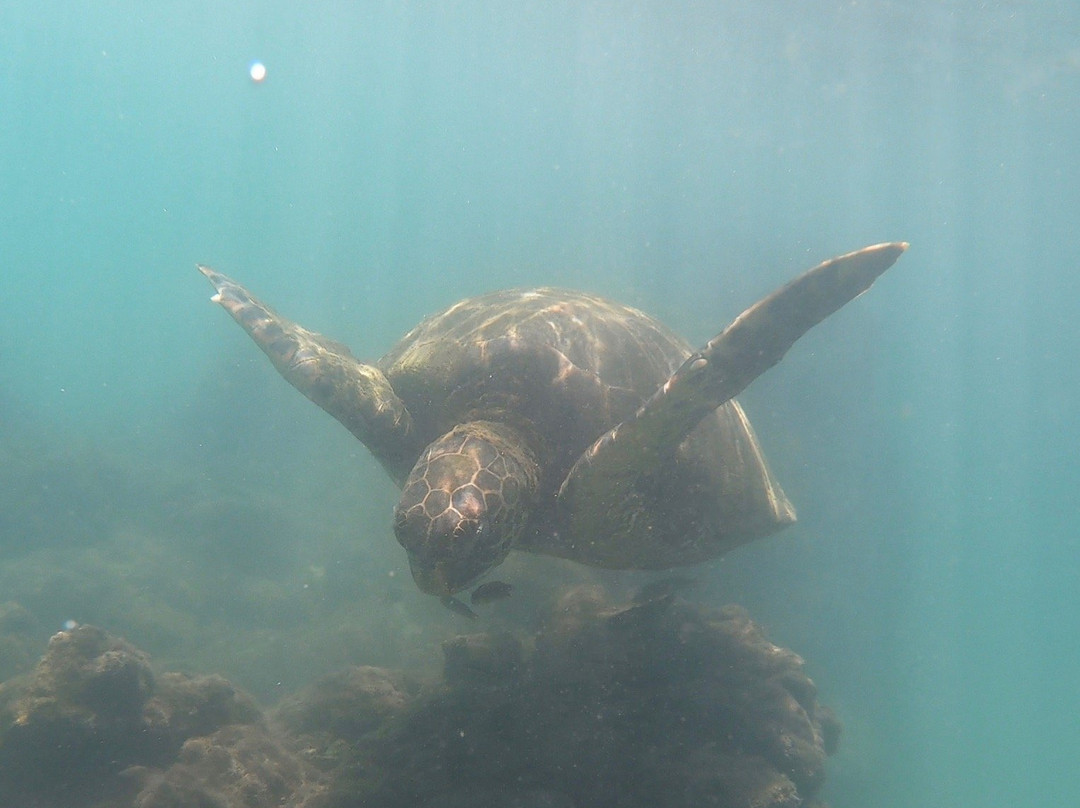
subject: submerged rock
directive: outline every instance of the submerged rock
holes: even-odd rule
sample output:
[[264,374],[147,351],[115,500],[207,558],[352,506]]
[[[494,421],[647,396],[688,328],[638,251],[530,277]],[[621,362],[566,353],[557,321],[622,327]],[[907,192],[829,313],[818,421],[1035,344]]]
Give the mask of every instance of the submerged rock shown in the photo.
[[61,794],[93,791],[108,784],[113,775],[130,763],[151,763],[167,757],[169,742],[167,727],[156,727],[144,720],[143,709],[152,694],[154,678],[145,655],[127,643],[91,626],[81,626],[52,636],[47,651],[10,706],[11,720],[0,738],[0,769],[8,773],[0,782],[0,801],[15,805],[29,793]]
[[226,725],[259,723],[263,719],[254,701],[219,677],[191,677],[176,673],[155,678],[147,656],[127,642],[93,626],[85,625],[54,634],[43,657],[26,681],[5,684],[11,699],[6,701],[5,724],[0,729],[0,804],[41,806],[128,805],[139,781],[123,773],[170,765],[187,738],[213,732]]
[[163,772],[148,772],[143,775],[145,785],[132,801],[133,808],[263,808],[297,804],[293,801],[308,789],[317,790],[316,779],[297,757],[288,751],[261,725],[230,725],[210,735],[190,739],[183,744],[176,762]]
[[567,593],[530,644],[504,634],[462,636],[444,644],[444,681],[420,694],[363,743],[336,745],[328,775],[340,803],[393,808],[400,806],[505,806],[534,805],[672,808],[704,805],[722,808],[796,808],[812,798],[822,785],[827,736],[836,736],[836,721],[816,704],[816,690],[797,655],[771,643],[741,609],[706,610],[667,595],[629,605],[611,606],[594,586]]
[[155,694],[143,712],[150,724],[167,726],[171,734],[181,739],[210,734],[221,727],[238,724],[257,724],[263,721],[261,711],[252,697],[236,688],[223,677],[216,675],[191,676],[183,673],[167,672],[158,677]]
[[420,808],[575,808],[574,803],[565,795],[554,791],[540,790],[517,791],[504,789],[466,789],[449,794],[442,795],[425,804]]
[[34,672],[30,685],[17,704],[16,726],[29,726],[49,722],[70,722],[98,728],[137,722],[153,688],[153,678],[148,659],[141,651],[95,627],[86,625],[55,634],[51,639],[46,653]]
[[329,733],[337,738],[356,741],[385,725],[387,721],[401,713],[417,694],[419,686],[415,680],[399,672],[371,666],[355,666],[324,677],[295,695],[284,699],[276,711],[275,718],[290,734]]
[[496,634],[485,633],[459,636],[443,643],[444,663],[444,679],[448,684],[466,687],[479,684],[511,681],[517,674],[522,663],[522,644],[517,638],[504,632]]
[[499,633],[465,635],[445,642],[442,680],[424,685],[402,672],[358,665],[324,678],[284,701],[267,722],[254,701],[218,676],[153,675],[144,653],[89,625],[56,635],[31,678],[0,702],[6,721],[0,736],[0,804],[40,808],[406,808],[797,808],[811,804],[823,782],[825,756],[835,748],[840,725],[819,703],[799,656],[770,642],[741,608],[713,610],[691,605],[669,592],[613,606],[596,586],[566,592],[532,638]]

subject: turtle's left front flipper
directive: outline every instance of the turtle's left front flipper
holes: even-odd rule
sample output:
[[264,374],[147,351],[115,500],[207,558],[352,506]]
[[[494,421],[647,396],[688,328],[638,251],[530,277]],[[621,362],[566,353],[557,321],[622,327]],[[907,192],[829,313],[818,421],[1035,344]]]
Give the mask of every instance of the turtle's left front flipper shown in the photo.
[[752,381],[777,362],[802,335],[863,292],[898,259],[908,245],[900,242],[874,245],[826,261],[750,307],[713,340],[691,355],[634,415],[599,438],[575,464],[559,492],[568,513],[578,512],[577,504],[585,499],[618,497],[622,491],[629,491],[644,464],[651,464],[657,456],[674,449],[704,417],[745,389]]
[[311,400],[334,417],[369,448],[396,481],[400,482],[408,474],[419,448],[413,447],[410,438],[412,419],[404,404],[394,392],[381,369],[354,359],[347,347],[320,334],[310,331],[279,315],[230,278],[204,265],[198,265],[198,269],[214,286],[216,293],[210,300],[221,305],[261,348],[282,376]]

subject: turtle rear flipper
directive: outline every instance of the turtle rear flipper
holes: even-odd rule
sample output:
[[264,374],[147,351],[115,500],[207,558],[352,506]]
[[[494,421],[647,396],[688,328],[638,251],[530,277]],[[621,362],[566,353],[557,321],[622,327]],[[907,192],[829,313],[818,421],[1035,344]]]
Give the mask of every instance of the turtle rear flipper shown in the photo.
[[230,278],[204,265],[198,265],[199,271],[210,280],[217,293],[210,299],[221,305],[265,353],[282,376],[311,400],[335,418],[368,447],[396,481],[400,482],[406,477],[422,446],[412,445],[412,417],[380,369],[354,358],[345,346],[317,333],[309,331],[279,315]]
[[[720,334],[688,358],[640,409],[630,418],[602,435],[575,463],[559,491],[560,508],[574,536],[590,536],[604,527],[604,518],[621,519],[621,503],[633,501],[640,477],[657,468],[657,459],[671,455],[702,419],[745,389],[756,378],[775,364],[803,334],[863,292],[900,257],[908,244],[900,242],[875,245],[831,259],[815,267],[747,309]],[[765,473],[762,483],[765,500],[777,527],[794,519],[790,504]]]

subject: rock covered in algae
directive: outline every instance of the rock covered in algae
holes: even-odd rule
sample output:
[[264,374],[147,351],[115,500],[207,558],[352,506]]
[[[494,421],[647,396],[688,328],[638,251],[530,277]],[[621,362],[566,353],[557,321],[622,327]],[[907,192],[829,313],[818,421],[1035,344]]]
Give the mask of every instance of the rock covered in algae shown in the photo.
[[276,710],[276,719],[291,735],[298,736],[308,733],[328,733],[336,738],[355,741],[382,727],[391,719],[401,714],[418,693],[419,685],[414,679],[400,672],[372,666],[354,666],[323,677],[297,694],[283,700]]
[[131,804],[134,808],[267,808],[297,804],[308,792],[317,793],[319,789],[317,779],[296,756],[282,746],[262,724],[227,726],[209,735],[188,739],[180,750],[177,761],[166,770],[139,772],[143,786]]
[[444,680],[448,685],[466,687],[505,683],[512,680],[517,676],[523,660],[522,643],[510,633],[501,632],[493,634],[485,633],[458,636],[443,643],[444,665]]
[[502,633],[464,635],[445,642],[443,679],[423,685],[405,673],[360,665],[326,677],[282,702],[271,720],[264,720],[256,704],[220,677],[154,676],[143,653],[98,629],[83,627],[55,636],[36,671],[9,705],[9,721],[0,734],[0,771],[37,773],[0,779],[0,804],[52,808],[346,808],[697,808],[806,808],[821,788],[826,754],[835,747],[839,726],[817,700],[816,690],[796,654],[771,643],[741,608],[704,609],[667,594],[613,606],[598,587],[580,587],[562,597],[535,636],[523,637]]
[[168,765],[188,738],[213,732],[226,725],[262,722],[261,714],[253,700],[217,676],[195,677],[178,674],[154,675],[147,656],[127,642],[93,626],[85,625],[54,634],[42,658],[26,681],[8,684],[12,692],[0,733],[0,804],[41,806],[128,805],[128,797],[138,788],[138,778],[123,775],[147,767]]
[[154,696],[148,703],[144,712],[147,722],[154,726],[167,726],[173,736],[183,739],[210,734],[221,727],[239,724],[256,724],[262,721],[261,711],[252,697],[235,687],[223,677],[218,675],[193,676],[174,672],[166,672],[157,678]]
[[142,709],[151,696],[154,678],[146,655],[126,642],[92,626],[85,625],[55,634],[50,640],[47,651],[35,670],[29,686],[17,704],[16,726],[29,726],[55,722],[68,722],[94,728],[122,725],[140,721]]
[[0,782],[0,798],[18,805],[18,795],[38,792],[62,792],[70,788],[92,790],[130,762],[154,761],[166,753],[169,740],[164,727],[153,727],[143,719],[143,710],[152,695],[154,679],[147,657],[126,642],[92,626],[81,626],[52,636],[46,652],[10,706],[11,720],[0,738],[0,767],[10,774]]
[[816,701],[816,690],[797,655],[771,643],[741,609],[706,610],[669,595],[630,605],[610,606],[598,588],[579,588],[563,597],[541,631],[526,643],[504,634],[463,636],[444,644],[445,666],[443,681],[417,697],[361,743],[339,745],[323,760],[331,787],[319,805],[412,806],[561,806],[796,808],[811,799],[822,784],[827,747],[833,744],[838,725]]

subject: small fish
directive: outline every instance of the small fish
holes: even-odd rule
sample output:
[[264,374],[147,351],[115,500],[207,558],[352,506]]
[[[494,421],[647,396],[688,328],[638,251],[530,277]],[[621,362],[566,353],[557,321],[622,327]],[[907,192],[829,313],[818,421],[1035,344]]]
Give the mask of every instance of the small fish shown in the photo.
[[697,581],[687,576],[675,575],[656,579],[645,584],[631,597],[631,602],[635,604],[641,604],[660,599],[683,592],[697,585]]
[[445,595],[440,598],[441,604],[449,610],[459,615],[472,619],[477,619],[478,615],[469,606],[459,599],[450,595]]
[[509,597],[513,590],[512,585],[501,581],[494,580],[483,583],[473,590],[470,599],[471,604],[475,606],[503,599]]

